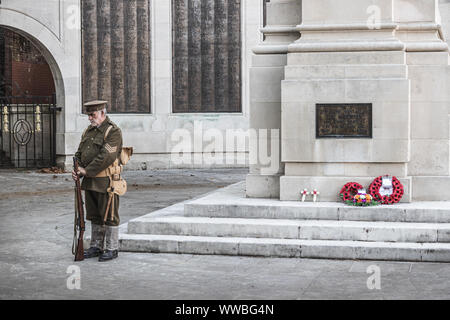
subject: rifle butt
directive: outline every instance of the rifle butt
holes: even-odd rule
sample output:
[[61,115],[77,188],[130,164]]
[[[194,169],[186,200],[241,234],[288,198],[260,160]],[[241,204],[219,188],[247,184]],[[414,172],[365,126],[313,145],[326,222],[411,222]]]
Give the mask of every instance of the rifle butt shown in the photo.
[[84,250],[83,239],[82,237],[78,239],[77,247],[75,255],[75,261],[83,261],[84,259]]

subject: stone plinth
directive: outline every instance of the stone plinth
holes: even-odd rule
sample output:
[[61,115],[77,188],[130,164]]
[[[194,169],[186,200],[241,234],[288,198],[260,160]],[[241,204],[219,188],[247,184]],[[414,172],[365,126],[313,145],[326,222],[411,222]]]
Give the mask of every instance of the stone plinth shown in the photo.
[[[281,89],[281,160],[285,167],[285,174],[280,180],[280,200],[295,200],[302,189],[320,189],[322,201],[337,201],[340,188],[348,181],[358,182],[367,187],[374,178],[385,174],[396,175],[404,185],[406,192],[403,202],[418,200],[450,200],[450,194],[440,190],[450,190],[449,163],[449,89],[448,46],[443,40],[438,20],[437,4],[433,1],[399,1],[303,0],[302,5],[302,22],[298,27],[302,37],[288,46],[288,57]],[[363,117],[358,118],[358,112],[337,114],[319,125],[318,107],[323,104],[360,108],[360,113],[367,112],[364,125],[370,134],[359,136],[355,131],[347,135],[320,135],[324,125],[328,131],[351,131]],[[439,188],[431,181],[439,179]],[[363,111],[369,104],[372,111]]]

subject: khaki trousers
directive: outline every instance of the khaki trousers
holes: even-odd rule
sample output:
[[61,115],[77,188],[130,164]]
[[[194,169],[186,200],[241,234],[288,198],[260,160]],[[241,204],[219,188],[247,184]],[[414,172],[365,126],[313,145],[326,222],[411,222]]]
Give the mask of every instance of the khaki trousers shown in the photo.
[[104,223],[105,216],[105,212],[108,204],[109,197],[109,193],[101,193],[93,191],[87,190],[86,189],[85,193],[86,219],[97,225],[102,225],[104,224],[108,226],[119,226],[120,222],[119,213],[119,196],[114,193],[114,209],[112,213],[112,221],[111,218],[112,205],[110,205],[106,219]]

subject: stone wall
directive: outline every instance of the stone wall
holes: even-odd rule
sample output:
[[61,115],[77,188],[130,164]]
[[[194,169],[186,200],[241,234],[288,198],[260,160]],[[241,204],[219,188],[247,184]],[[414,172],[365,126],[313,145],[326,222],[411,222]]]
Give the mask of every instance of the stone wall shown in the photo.
[[[245,166],[246,161],[223,162],[212,165],[201,162],[182,164],[174,163],[170,154],[179,142],[173,136],[177,129],[189,134],[192,143],[187,152],[202,156],[203,150],[193,147],[194,137],[197,133],[196,128],[202,127],[203,132],[210,129],[215,130],[224,138],[228,129],[248,130],[249,118],[249,79],[246,72],[252,54],[251,49],[263,38],[258,29],[262,26],[263,13],[261,0],[252,0],[240,1],[240,19],[239,23],[241,37],[240,68],[241,93],[236,96],[240,98],[240,109],[233,108],[238,112],[173,113],[172,89],[173,73],[173,9],[170,0],[126,1],[128,7],[120,8],[113,7],[121,1],[100,1],[92,2],[83,20],[101,27],[100,33],[87,30],[88,46],[85,50],[94,50],[94,46],[107,47],[110,40],[112,57],[110,65],[103,55],[92,53],[89,62],[93,66],[85,76],[93,80],[84,83],[84,91],[92,96],[83,97],[81,78],[81,73],[85,69],[81,62],[82,43],[81,38],[81,4],[88,0],[40,0],[40,6],[35,6],[35,0],[2,0],[0,7],[0,25],[5,24],[37,40],[39,47],[49,64],[55,79],[58,106],[64,109],[58,114],[57,125],[57,146],[58,162],[60,166],[71,167],[71,157],[76,150],[82,133],[89,123],[85,115],[81,113],[83,101],[95,96],[107,96],[111,91],[111,101],[115,101],[116,109],[131,110],[132,113],[114,113],[109,115],[122,129],[125,144],[135,147],[135,154],[126,168],[213,167]],[[128,33],[123,36],[127,43],[121,41],[115,42],[114,39],[120,39],[122,29],[112,27],[121,24],[119,12],[140,17],[139,4],[149,6],[149,42],[149,49],[138,47],[138,37],[146,35],[139,35],[139,26],[130,26]],[[246,158],[248,150],[248,145],[224,145],[216,150],[217,154],[237,159]],[[135,75],[148,69],[139,67],[145,62],[139,62],[139,49],[149,53],[148,81],[142,81]],[[130,109],[125,105],[126,83],[135,84],[128,87],[131,91],[129,96],[138,101],[146,101],[146,97],[139,98],[135,93],[149,93],[148,102],[132,104]],[[121,66],[128,59],[137,63],[126,69],[129,79],[122,72]],[[123,50],[132,57],[117,55],[113,53]],[[122,84],[114,85],[114,77],[124,79]],[[109,22],[106,18],[108,9],[111,14]],[[107,81],[111,74],[111,84]],[[138,87],[148,83],[148,87]],[[110,29],[110,34],[104,31]],[[130,46],[132,50],[124,49]]]

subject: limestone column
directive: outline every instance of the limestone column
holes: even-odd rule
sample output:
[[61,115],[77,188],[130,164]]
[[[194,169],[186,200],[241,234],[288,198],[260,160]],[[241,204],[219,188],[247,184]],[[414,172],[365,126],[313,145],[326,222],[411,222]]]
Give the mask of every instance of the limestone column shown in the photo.
[[[265,17],[266,24],[261,29],[264,39],[261,44],[253,49],[252,65],[250,69],[250,165],[250,172],[246,180],[246,191],[248,197],[267,198],[279,198],[279,180],[284,171],[284,167],[280,161],[281,98],[281,82],[284,78],[284,70],[287,60],[288,45],[300,37],[299,33],[296,27],[302,20],[301,0],[264,0],[266,8]],[[267,154],[272,155],[267,162]]]
[[450,74],[448,45],[445,41],[440,23],[438,1],[401,0],[394,0],[394,12],[395,20],[398,24],[397,38],[405,43],[406,55],[408,67],[408,77],[411,82],[411,160],[408,164],[408,175],[413,178],[413,201],[450,200],[447,190],[450,190],[450,138],[449,133],[450,111],[448,107],[450,103]]

